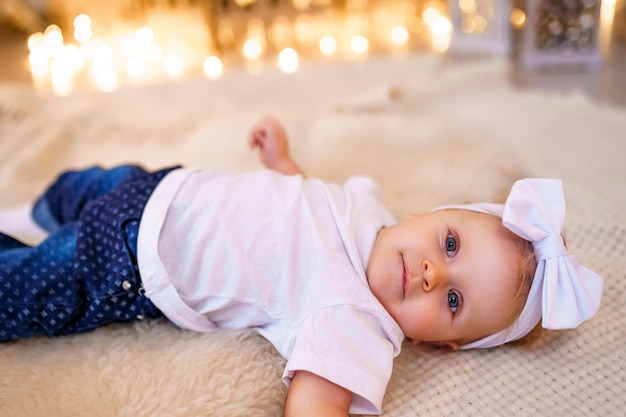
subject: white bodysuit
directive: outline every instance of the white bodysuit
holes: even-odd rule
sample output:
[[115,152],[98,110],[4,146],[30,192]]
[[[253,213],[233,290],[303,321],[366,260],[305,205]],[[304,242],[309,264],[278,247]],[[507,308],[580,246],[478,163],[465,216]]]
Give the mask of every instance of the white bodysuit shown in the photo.
[[146,294],[168,318],[180,327],[197,331],[208,331],[218,328],[252,328],[269,340],[288,361],[282,378],[288,386],[296,370],[307,370],[354,392],[350,413],[379,414],[394,359],[398,355],[404,337],[400,328],[370,291],[364,271],[380,227],[393,225],[396,221],[382,203],[379,186],[367,177],[353,177],[342,186],[299,176],[287,176],[268,170],[249,173],[179,169],[168,174],[157,187],[147,203],[140,225],[138,245],[138,263]]

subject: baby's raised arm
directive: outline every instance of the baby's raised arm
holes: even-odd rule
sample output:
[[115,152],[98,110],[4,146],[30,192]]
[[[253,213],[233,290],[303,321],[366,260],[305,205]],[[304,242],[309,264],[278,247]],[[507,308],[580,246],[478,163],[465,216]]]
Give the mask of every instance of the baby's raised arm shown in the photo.
[[294,376],[288,394],[285,409],[284,417],[293,417],[322,416],[331,417],[338,416],[347,417],[352,399],[352,393],[348,390],[337,385],[315,374],[305,371],[297,371]]
[[272,117],[265,117],[258,122],[252,129],[249,134],[248,141],[251,148],[259,147],[260,155],[262,161],[266,167],[277,171],[286,175],[304,175],[301,169],[293,160],[289,152],[288,139],[286,132],[278,120]]

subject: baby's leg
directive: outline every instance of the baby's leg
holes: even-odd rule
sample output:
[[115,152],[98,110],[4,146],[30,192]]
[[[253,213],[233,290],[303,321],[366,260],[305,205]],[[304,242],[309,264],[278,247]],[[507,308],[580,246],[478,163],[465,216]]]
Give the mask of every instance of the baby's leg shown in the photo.
[[[92,186],[82,187],[67,187],[68,193],[48,191],[42,200],[45,204],[72,203],[71,189],[80,189],[78,199],[85,202],[85,207],[76,214],[78,221],[69,222],[68,217],[62,218],[66,222],[36,247],[31,247],[0,233],[0,341],[40,334],[58,335],[84,332],[111,322],[129,322],[145,317],[158,317],[162,314],[143,294],[136,259],[136,244],[139,222],[144,206],[154,188],[171,169],[164,170],[129,181],[134,174],[146,171],[131,168],[107,171],[93,171],[88,177],[100,172],[99,180],[85,181]],[[79,173],[75,176],[69,175],[66,179],[82,180],[86,177]],[[47,213],[65,215],[64,204],[60,204],[61,210]],[[62,180],[54,184],[59,187],[69,182]]]
[[0,233],[0,342],[20,338],[42,334],[53,335],[58,334],[74,317],[79,306],[77,286],[72,273],[76,241],[76,225],[69,225],[34,247],[28,246],[10,237]]
[[77,219],[85,205],[115,188],[122,183],[146,174],[143,168],[132,165],[125,165],[106,170],[100,167],[95,167],[78,171],[69,171],[62,174],[44,193],[36,202],[33,208],[32,215],[36,222],[45,229],[51,232],[56,230],[64,225]]

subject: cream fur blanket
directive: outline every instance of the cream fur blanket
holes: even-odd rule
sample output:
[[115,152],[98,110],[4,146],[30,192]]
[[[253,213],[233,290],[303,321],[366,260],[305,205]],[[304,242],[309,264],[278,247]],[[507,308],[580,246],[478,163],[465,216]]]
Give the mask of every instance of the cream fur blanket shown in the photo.
[[[352,174],[368,174],[382,183],[388,204],[397,217],[445,203],[503,199],[514,179],[525,176],[561,177],[564,181],[568,211],[566,225],[568,245],[582,263],[606,278],[603,306],[594,319],[575,330],[549,334],[531,349],[515,348],[449,353],[406,344],[396,363],[383,408],[386,416],[623,415],[626,405],[626,373],[624,347],[626,343],[626,110],[600,106],[576,93],[558,94],[516,90],[507,83],[507,64],[498,60],[449,65],[432,56],[415,56],[403,61],[374,59],[365,64],[316,65],[289,76],[268,69],[255,76],[236,71],[215,82],[199,79],[105,95],[85,93],[66,98],[41,97],[8,85],[0,86],[0,208],[10,208],[31,200],[59,170],[98,163],[141,162],[152,168],[174,163],[248,170],[261,167],[256,155],[246,147],[247,129],[262,115],[273,114],[283,120],[292,139],[292,151],[308,173],[332,181],[342,181]],[[286,391],[279,379],[284,361],[263,338],[247,331],[222,331],[203,335],[181,330],[163,320],[126,325],[112,325],[88,334],[56,339],[36,338],[0,345],[0,417],[143,416],[281,416]]]

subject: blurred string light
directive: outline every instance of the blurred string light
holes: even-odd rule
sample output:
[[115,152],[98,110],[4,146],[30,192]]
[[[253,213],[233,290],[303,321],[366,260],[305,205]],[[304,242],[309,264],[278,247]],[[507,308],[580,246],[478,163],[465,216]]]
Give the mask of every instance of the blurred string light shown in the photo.
[[459,0],[458,5],[462,16],[461,27],[460,27],[462,31],[468,34],[487,31],[488,22],[484,15],[485,13],[489,14],[488,9],[492,9],[495,5],[491,4],[486,6],[484,2],[482,3],[480,9],[475,0]]
[[284,48],[279,54],[278,58],[279,64],[279,68],[284,72],[288,74],[295,73],[298,68],[299,64],[298,55],[294,49],[290,48]]
[[335,54],[337,50],[337,43],[335,39],[331,36],[328,36],[328,35],[321,38],[319,44],[320,51],[321,51],[323,55],[327,56],[331,56]]
[[47,54],[51,58],[56,58],[60,56],[63,52],[64,48],[64,40],[61,29],[56,25],[49,25],[44,32],[44,37],[43,46]]
[[210,79],[217,79],[222,75],[223,71],[223,65],[220,59],[216,56],[209,56],[204,60],[203,65],[203,70],[206,76]]
[[405,27],[401,26],[396,26],[392,28],[391,35],[392,42],[397,45],[403,45],[407,43],[409,39],[409,33],[407,29]]
[[608,55],[611,47],[611,41],[616,7],[617,5],[617,0],[605,0],[601,2],[600,9],[600,23],[599,40],[601,52],[605,55]]
[[[85,70],[93,85],[102,92],[109,92],[117,89],[120,83],[120,70],[131,81],[139,82],[156,77],[155,72],[161,71],[167,77],[176,79],[182,75],[186,68],[185,60],[180,54],[173,52],[164,55],[162,46],[155,42],[155,35],[152,29],[144,26],[129,34],[122,36],[123,40],[117,50],[110,44],[95,38],[91,27],[92,20],[87,14],[78,14],[73,21],[73,33],[75,43],[67,43],[59,26],[55,25],[48,26],[45,31],[32,34],[28,39],[29,59],[33,80],[36,88],[43,90],[50,89],[54,94],[62,96],[70,94],[74,89],[74,84],[78,74]],[[213,70],[212,77],[219,73]]]
[[510,21],[513,27],[517,29],[520,29],[524,27],[526,22],[526,15],[524,11],[520,9],[516,8],[511,12],[510,19]]
[[249,60],[254,60],[259,59],[263,52],[263,47],[261,42],[257,39],[249,39],[244,42],[242,48],[242,52],[244,57]]
[[247,38],[242,46],[242,53],[244,58],[250,61],[258,60],[262,55],[265,49],[265,25],[263,21],[259,19],[252,19],[248,22],[247,33]]
[[164,64],[165,69],[168,75],[173,78],[177,78],[181,76],[185,68],[185,63],[183,59],[180,55],[176,54],[170,54],[165,57]]
[[113,51],[111,47],[103,42],[99,41],[95,41],[90,45],[90,55],[92,62],[91,74],[98,89],[104,92],[110,92],[115,90],[119,84],[119,78],[113,59]]
[[355,54],[359,55],[363,55],[367,53],[369,49],[369,43],[368,39],[364,36],[360,35],[355,35],[351,40],[350,45],[351,49]]
[[442,4],[438,2],[428,2],[428,6],[423,10],[422,19],[429,28],[432,36],[431,47],[438,52],[443,52],[448,49],[451,41],[452,31],[452,25],[449,19],[444,15],[445,11]]
[[73,21],[74,31],[73,35],[77,42],[83,44],[89,41],[93,37],[93,32],[91,26],[91,19],[88,15],[84,14],[78,14]]
[[459,0],[458,5],[459,3],[459,8],[465,13],[472,14],[470,13],[475,13],[477,9],[477,6],[475,0]]
[[[167,38],[170,31],[155,32],[153,27],[141,26],[136,29],[111,33],[109,40],[102,39],[94,28],[94,19],[82,12],[72,20],[72,39],[66,39],[59,26],[51,25],[42,32],[32,34],[28,39],[29,59],[34,84],[42,89],[60,95],[70,94],[78,82],[89,83],[104,92],[113,91],[124,83],[141,84],[165,78],[178,79],[198,65],[209,80],[223,76],[224,68],[221,56],[207,54],[195,64],[189,58],[184,49]],[[340,58],[347,56],[367,57],[373,45],[384,43],[393,52],[407,49],[412,36],[421,33],[429,33],[435,51],[445,51],[449,45],[452,27],[445,13],[445,1],[425,1],[419,16],[415,6],[407,2],[397,9],[391,1],[387,10],[372,9],[370,16],[366,11],[367,7],[361,8],[357,14],[322,18],[301,14],[293,18],[278,16],[267,24],[261,19],[250,19],[244,39],[237,39],[231,22],[221,21],[216,28],[216,40],[228,43],[228,51],[237,51],[246,63],[259,64],[271,54],[277,53],[277,65],[281,71],[290,74],[300,70],[300,55],[314,51],[322,56]],[[330,5],[327,0],[300,0],[297,4],[298,10],[306,11],[311,7]],[[475,7],[475,0],[459,0],[469,10]],[[241,4],[252,5],[256,0],[241,0]],[[260,66],[246,66],[250,70]],[[373,17],[380,20],[371,21]]]

